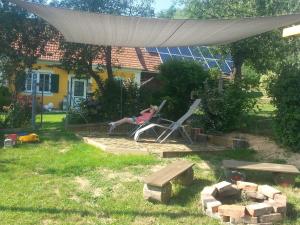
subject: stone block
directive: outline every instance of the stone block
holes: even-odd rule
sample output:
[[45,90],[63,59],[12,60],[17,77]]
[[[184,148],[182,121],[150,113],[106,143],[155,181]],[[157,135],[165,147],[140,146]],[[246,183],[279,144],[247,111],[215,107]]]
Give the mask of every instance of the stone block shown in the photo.
[[200,134],[202,133],[195,135],[195,137],[194,137],[196,142],[199,142],[203,144],[207,144],[208,140],[208,135],[204,134]]
[[206,205],[207,210],[212,212],[213,213],[219,212],[218,211],[218,207],[222,205],[222,204],[221,202],[216,200],[216,201],[207,202]]
[[280,191],[276,189],[271,186],[267,185],[259,185],[258,188],[258,192],[262,193],[263,194],[268,197],[273,199],[275,195],[275,194],[279,194],[281,193]]
[[265,201],[265,202],[273,207],[275,213],[281,213],[285,214],[286,212],[286,205],[282,205],[281,203],[277,202],[272,199],[267,200],[269,201]]
[[255,224],[247,224],[250,225],[273,225],[273,223],[255,223],[257,224],[253,223]]
[[264,195],[260,193],[256,192],[254,192],[246,191],[245,193],[247,198],[249,198],[255,201],[261,201],[261,202],[267,199],[268,198]]
[[165,203],[170,199],[172,192],[172,185],[169,183],[162,187],[156,187],[151,185],[145,184],[144,185],[143,194],[145,199],[148,200],[154,200],[159,201]]
[[207,204],[208,202],[212,202],[217,201],[213,196],[209,195],[202,195],[201,198],[201,204],[204,210],[207,208]]
[[244,222],[242,217],[237,218],[231,217],[230,218],[230,223],[233,224],[243,224]]
[[259,222],[262,223],[274,223],[279,222],[283,220],[283,217],[281,213],[271,213],[273,214],[263,215],[259,217]]
[[215,219],[221,220],[221,218],[219,214],[218,213],[214,213],[208,210],[206,210],[205,213],[206,215]]
[[257,224],[258,222],[258,217],[254,217],[248,216],[246,215],[243,219],[243,223],[250,224],[248,223]]
[[273,207],[270,205],[266,203],[254,203],[256,204],[247,205],[246,208],[247,211],[250,215],[255,217],[263,215],[272,213],[273,211]]
[[249,147],[249,143],[246,139],[242,138],[233,138],[232,141],[232,145],[233,149],[242,149],[247,148]]
[[223,182],[220,182],[214,185],[220,194],[221,193],[225,191],[233,189],[232,188],[232,184],[226,181],[221,181]]
[[258,185],[254,183],[241,181],[237,181],[237,188],[246,191],[256,192],[258,188]]
[[257,224],[258,222],[258,217],[254,217],[246,216],[244,217],[237,218],[231,217],[230,218],[230,223],[235,224],[249,224],[249,223],[253,224]]
[[212,186],[206,186],[201,192],[201,196],[204,195],[210,195],[215,197],[217,193],[217,191],[216,187]]
[[285,208],[287,203],[287,199],[286,195],[280,194],[275,194],[274,197],[274,201],[280,204],[281,205],[285,206]]
[[220,205],[218,209],[219,215],[223,216],[227,216],[235,218],[240,218],[245,216],[245,206],[237,205]]
[[230,222],[230,217],[228,216],[220,216],[220,220],[225,223]]

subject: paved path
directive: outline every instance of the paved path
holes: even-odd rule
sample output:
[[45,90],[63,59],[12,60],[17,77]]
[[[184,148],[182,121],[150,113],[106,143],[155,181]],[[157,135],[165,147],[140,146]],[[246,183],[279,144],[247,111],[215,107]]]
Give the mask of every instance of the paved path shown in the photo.
[[165,151],[206,151],[204,152],[211,151],[222,151],[226,149],[224,147],[209,145],[203,146],[205,145],[198,144],[188,145],[182,142],[179,142],[175,140],[171,140],[163,144],[155,143],[153,139],[145,139],[140,142],[136,142],[131,138],[125,136],[127,135],[112,135],[110,136],[104,133],[96,132],[90,132],[83,131],[75,133],[86,142],[90,144],[100,148],[105,151],[117,154],[147,154],[152,153],[159,154]]

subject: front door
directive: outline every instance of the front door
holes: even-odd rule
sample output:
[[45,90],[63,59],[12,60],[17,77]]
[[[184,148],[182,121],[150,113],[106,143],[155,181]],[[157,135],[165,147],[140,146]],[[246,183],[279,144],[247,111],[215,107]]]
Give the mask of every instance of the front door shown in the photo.
[[87,89],[86,91],[87,85],[87,80],[83,79],[81,79],[71,78],[71,103],[72,107],[79,107],[80,103],[86,99],[86,95]]

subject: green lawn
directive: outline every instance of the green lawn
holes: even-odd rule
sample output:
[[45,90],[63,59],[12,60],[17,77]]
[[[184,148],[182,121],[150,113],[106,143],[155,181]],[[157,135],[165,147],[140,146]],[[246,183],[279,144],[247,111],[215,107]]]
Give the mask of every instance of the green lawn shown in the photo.
[[273,128],[273,123],[272,118],[274,115],[275,108],[271,103],[261,100],[260,99],[256,105],[255,110],[249,113],[247,117],[244,120],[244,124],[242,124],[242,128],[240,130],[241,132],[250,133],[258,135],[262,135],[271,137],[272,138],[274,137]]
[[[150,169],[170,163],[171,160],[161,159],[155,156],[112,155],[90,146],[77,139],[73,133],[64,131],[60,122],[64,115],[60,114],[44,116],[47,120],[43,129],[39,132],[41,143],[35,144],[24,144],[12,149],[0,149],[0,225],[7,225],[31,225],[73,224],[77,225],[96,224],[113,224],[120,225],[133,224],[137,225],[158,224],[189,224],[218,225],[218,222],[203,215],[199,208],[200,193],[203,187],[223,179],[224,174],[221,168],[221,159],[232,159],[259,160],[254,151],[245,150],[214,154],[204,154],[200,156],[187,157],[186,159],[195,162],[195,181],[190,187],[186,188],[176,185],[174,195],[168,205],[148,202],[143,199],[142,193],[143,185],[142,178],[150,173]],[[300,181],[298,178],[296,188],[279,188],[288,195],[289,202],[288,209],[288,216],[285,224],[295,225],[300,224],[300,197],[299,189]],[[252,181],[260,183],[272,183],[270,176],[266,174],[261,175],[250,173],[246,176]]]
[[[56,113],[54,114],[48,113],[44,114],[43,115],[43,121],[42,128],[46,129],[55,128],[53,129],[60,128],[61,128],[65,125],[62,122],[66,115],[65,113]],[[36,116],[36,122],[39,126],[41,123],[41,116],[40,114]]]

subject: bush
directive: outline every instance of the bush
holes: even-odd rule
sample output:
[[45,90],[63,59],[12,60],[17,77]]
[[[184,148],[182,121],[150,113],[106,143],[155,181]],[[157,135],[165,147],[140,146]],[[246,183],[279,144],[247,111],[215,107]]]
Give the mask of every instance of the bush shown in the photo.
[[209,77],[208,71],[205,71],[200,64],[194,61],[170,60],[160,66],[159,79],[163,82],[162,98],[168,100],[165,109],[166,117],[173,120],[177,120],[179,118],[184,114],[191,103],[191,95],[193,91],[200,89],[202,90],[204,81]]
[[4,119],[3,123],[3,127],[10,128],[16,128],[23,127],[27,126],[30,122],[32,113],[32,110],[31,103],[28,98],[21,97],[16,100],[13,101],[10,108],[6,113],[5,119]]
[[241,82],[237,84],[232,81],[225,81],[223,89],[219,89],[219,79],[213,78],[207,80],[204,90],[202,93],[202,105],[203,113],[200,117],[200,123],[204,126],[205,130],[213,132],[217,131],[220,132],[225,132],[234,130],[234,129],[242,127],[244,122],[246,118],[247,113],[252,110],[257,100],[253,97],[251,92],[247,91],[245,83]]
[[8,106],[10,105],[12,96],[8,88],[3,86],[0,86],[0,113],[1,111],[3,106]]
[[9,107],[3,108],[2,114],[0,114],[0,127],[7,128],[16,128],[23,127],[27,126],[30,122],[32,113],[32,109],[31,98],[30,98],[26,96],[19,96],[8,103]]
[[300,85],[300,63],[293,65],[288,65],[283,68],[279,76],[272,81],[269,87],[269,95],[273,98],[272,103],[276,106],[274,122],[275,126],[275,134],[278,140],[285,145],[290,147],[293,151],[300,151],[300,93],[299,89]]

